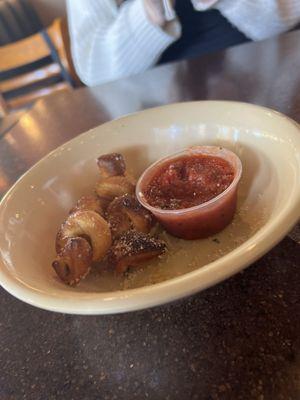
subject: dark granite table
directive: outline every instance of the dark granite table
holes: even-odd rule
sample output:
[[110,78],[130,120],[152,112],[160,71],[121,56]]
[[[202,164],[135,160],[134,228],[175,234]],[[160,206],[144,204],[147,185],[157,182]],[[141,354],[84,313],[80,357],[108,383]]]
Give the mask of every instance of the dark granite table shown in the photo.
[[[222,283],[188,299],[154,309],[121,315],[86,317],[56,314],[36,309],[17,300],[0,289],[0,399],[69,399],[155,399],[191,399],[300,400],[300,246],[287,237],[269,253],[245,271]],[[187,62],[182,62],[164,66],[134,77],[92,89],[83,88],[75,92],[65,92],[38,102],[0,141],[0,189],[2,194],[34,163],[59,144],[92,127],[123,114],[145,108],[178,101],[209,99],[226,99],[246,101],[275,108],[300,121],[300,32],[294,32],[265,42],[244,45],[213,55]]]

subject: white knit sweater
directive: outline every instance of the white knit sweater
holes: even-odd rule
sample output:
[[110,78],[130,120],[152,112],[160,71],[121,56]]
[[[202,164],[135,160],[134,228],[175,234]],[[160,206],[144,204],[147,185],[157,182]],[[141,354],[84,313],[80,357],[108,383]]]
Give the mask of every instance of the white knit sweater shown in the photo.
[[[81,80],[88,86],[92,86],[123,77],[146,70],[155,64],[164,50],[177,40],[181,32],[179,23],[176,19],[165,29],[160,28],[149,21],[145,12],[142,0],[128,0],[118,7],[116,0],[67,0],[67,6],[73,58],[76,70]],[[285,31],[294,26],[300,21],[300,0],[220,0],[216,1],[210,1],[228,20],[247,36],[254,40],[261,40]],[[205,4],[209,0],[192,0],[195,8],[202,9],[201,2]]]

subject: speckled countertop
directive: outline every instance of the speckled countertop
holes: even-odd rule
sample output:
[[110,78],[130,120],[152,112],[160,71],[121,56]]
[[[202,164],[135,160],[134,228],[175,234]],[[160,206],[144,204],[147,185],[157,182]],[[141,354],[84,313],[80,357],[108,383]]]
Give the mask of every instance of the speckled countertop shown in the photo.
[[[153,399],[174,400],[195,399],[204,400],[300,400],[300,247],[289,238],[285,239],[260,260],[243,272],[220,284],[192,297],[158,308],[121,315],[84,317],[57,314],[36,309],[19,301],[0,288],[0,400],[57,400]],[[242,45],[228,51],[193,61],[172,64],[123,81],[93,89],[83,88],[76,92],[63,92],[39,102],[0,141],[0,190],[3,194],[25,170],[53,148],[84,130],[124,113],[169,102],[209,98],[217,98],[247,101],[273,107],[300,121],[300,32],[294,32],[277,39],[257,44]],[[132,95],[132,101],[123,95],[129,91]]]

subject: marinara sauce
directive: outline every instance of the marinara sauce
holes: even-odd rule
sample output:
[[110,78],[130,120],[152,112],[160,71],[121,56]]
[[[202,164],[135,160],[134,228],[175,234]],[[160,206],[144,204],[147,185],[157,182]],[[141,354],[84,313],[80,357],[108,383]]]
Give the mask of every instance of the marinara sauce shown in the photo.
[[191,156],[185,156],[171,161],[161,166],[152,178],[144,190],[144,194],[147,201],[151,206],[162,209],[169,210],[175,210],[193,207],[209,201],[223,192],[232,182],[234,178],[234,169],[226,160],[220,157],[203,154],[196,154]]
[[137,198],[144,207],[150,211],[166,230],[169,233],[180,238],[192,240],[207,237],[215,234],[225,228],[232,220],[236,211],[238,186],[242,173],[242,163],[237,155],[224,147],[216,146],[192,146],[187,149],[159,160],[147,168],[141,176],[137,184],[136,191]]

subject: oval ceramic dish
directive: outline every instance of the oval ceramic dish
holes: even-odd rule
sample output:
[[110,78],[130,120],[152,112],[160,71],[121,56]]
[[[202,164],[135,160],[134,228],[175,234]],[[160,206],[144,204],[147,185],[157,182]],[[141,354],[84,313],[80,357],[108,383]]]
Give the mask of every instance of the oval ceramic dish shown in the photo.
[[[150,307],[168,302],[193,294],[227,278],[246,267],[264,254],[286,234],[299,218],[300,206],[300,131],[297,124],[283,115],[268,109],[242,103],[226,102],[192,102],[151,109],[107,123],[83,134],[55,150],[29,170],[12,188],[3,199],[0,206],[1,248],[0,283],[9,292],[23,301],[44,309],[75,314],[103,314],[123,312]],[[143,286],[142,281],[134,289],[109,291],[102,283],[96,284],[91,277],[75,288],[69,287],[58,280],[51,266],[54,255],[54,239],[59,226],[78,197],[91,191],[97,178],[96,158],[101,154],[118,151],[124,154],[129,168],[137,177],[152,163],[161,158],[195,145],[210,145],[223,146],[233,151],[242,160],[243,172],[238,194],[238,209],[236,219],[216,238],[195,241],[190,250],[185,251],[185,242],[180,241],[181,251],[176,267],[172,260],[172,253],[177,249],[169,247],[170,261],[164,265],[150,266],[144,273],[149,274],[160,271],[160,283],[150,284],[156,280],[148,279],[149,285]]]

